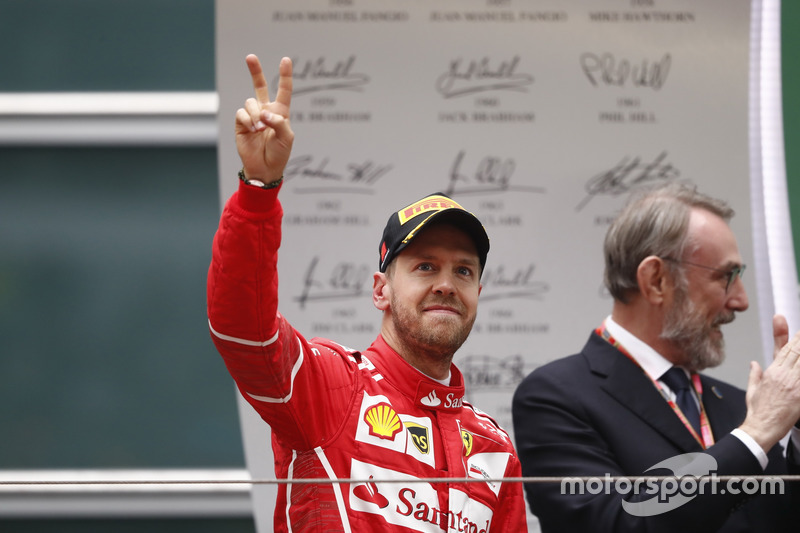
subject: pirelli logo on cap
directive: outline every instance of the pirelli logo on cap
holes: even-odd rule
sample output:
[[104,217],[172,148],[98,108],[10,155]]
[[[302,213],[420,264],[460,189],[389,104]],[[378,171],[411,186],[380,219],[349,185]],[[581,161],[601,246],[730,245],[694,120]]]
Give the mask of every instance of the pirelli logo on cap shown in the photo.
[[411,219],[423,213],[439,211],[452,208],[463,209],[463,207],[451,199],[443,196],[438,196],[434,195],[425,198],[405,208],[398,212],[400,224],[403,225]]

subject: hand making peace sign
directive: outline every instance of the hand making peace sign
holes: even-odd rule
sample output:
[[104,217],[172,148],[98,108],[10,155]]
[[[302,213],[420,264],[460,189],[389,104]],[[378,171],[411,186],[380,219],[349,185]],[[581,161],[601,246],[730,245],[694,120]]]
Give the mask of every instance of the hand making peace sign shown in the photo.
[[294,134],[290,126],[289,117],[292,89],[292,62],[287,56],[280,61],[278,89],[274,101],[270,101],[267,83],[257,56],[250,54],[245,59],[252,78],[255,96],[246,100],[244,108],[239,108],[236,113],[235,132],[237,150],[242,161],[246,179],[258,179],[266,184],[279,180],[289,159],[294,138]]

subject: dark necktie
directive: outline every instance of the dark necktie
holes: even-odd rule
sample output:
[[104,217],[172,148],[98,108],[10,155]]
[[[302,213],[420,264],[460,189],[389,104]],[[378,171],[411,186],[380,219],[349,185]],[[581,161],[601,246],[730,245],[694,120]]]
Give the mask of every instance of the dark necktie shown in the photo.
[[659,379],[664,383],[672,390],[676,397],[676,403],[679,408],[698,434],[700,434],[700,425],[699,410],[695,399],[691,390],[691,385],[684,371],[680,368],[676,367],[672,367]]

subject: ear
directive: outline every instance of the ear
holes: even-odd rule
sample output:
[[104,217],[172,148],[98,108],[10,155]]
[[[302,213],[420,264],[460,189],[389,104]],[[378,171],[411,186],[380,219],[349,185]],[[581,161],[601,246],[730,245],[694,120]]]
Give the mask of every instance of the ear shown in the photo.
[[667,296],[667,291],[671,290],[672,286],[672,278],[664,261],[660,258],[656,256],[648,256],[639,265],[637,272],[637,280],[640,292],[644,299],[653,304],[662,304]]
[[382,311],[388,309],[390,300],[389,295],[391,291],[386,274],[381,272],[375,272],[373,276],[373,289],[372,291],[373,303],[376,308]]

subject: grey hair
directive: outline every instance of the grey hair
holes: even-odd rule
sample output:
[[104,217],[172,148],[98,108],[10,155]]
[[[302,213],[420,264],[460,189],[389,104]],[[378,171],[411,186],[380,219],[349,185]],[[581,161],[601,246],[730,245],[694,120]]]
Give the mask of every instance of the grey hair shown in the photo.
[[[728,222],[734,215],[734,211],[726,202],[711,197],[697,191],[696,187],[676,182],[667,185],[634,193],[609,228],[604,241],[605,270],[604,277],[605,286],[616,300],[627,303],[630,294],[638,291],[637,270],[642,261],[649,256],[678,259],[682,258],[688,244],[688,227],[691,210],[696,208],[706,210]],[[682,272],[678,264],[669,261],[667,266],[680,283]]]

